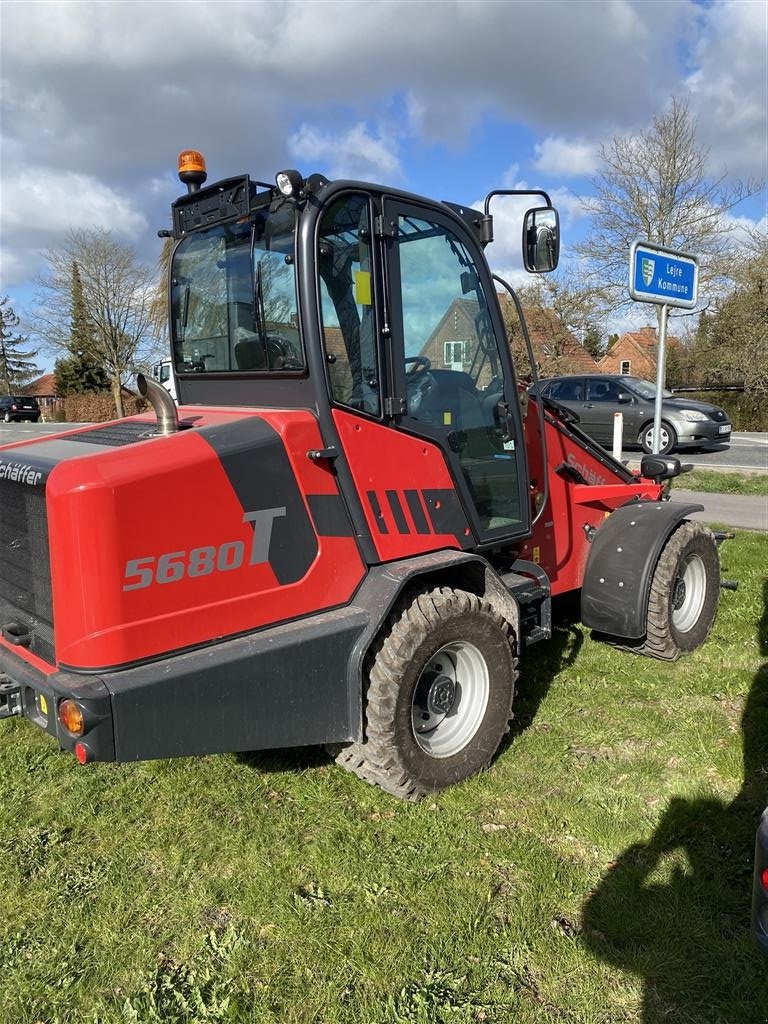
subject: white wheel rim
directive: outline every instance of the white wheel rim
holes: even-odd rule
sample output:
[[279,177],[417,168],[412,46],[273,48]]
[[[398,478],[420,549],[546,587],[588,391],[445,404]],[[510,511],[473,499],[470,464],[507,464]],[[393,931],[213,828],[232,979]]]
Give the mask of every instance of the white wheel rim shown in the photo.
[[673,583],[672,598],[672,622],[676,630],[681,633],[689,631],[698,621],[705,602],[707,590],[707,579],[706,568],[700,555],[690,554],[681,567]]
[[[660,428],[659,438],[660,452],[663,452],[669,444],[670,438],[668,431],[662,425]],[[651,452],[653,448],[653,428],[650,428],[646,434],[646,445]]]
[[411,707],[412,731],[418,745],[426,753],[435,758],[448,758],[463,750],[478,730],[486,712],[490,691],[490,678],[487,664],[479,649],[470,643],[461,641],[446,645],[433,655],[421,673],[415,687]]

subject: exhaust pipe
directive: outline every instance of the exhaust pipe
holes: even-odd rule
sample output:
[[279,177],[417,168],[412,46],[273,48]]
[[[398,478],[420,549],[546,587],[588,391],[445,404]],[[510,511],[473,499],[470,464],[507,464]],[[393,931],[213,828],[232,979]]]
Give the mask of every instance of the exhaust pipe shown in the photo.
[[140,394],[150,402],[156,415],[158,423],[157,435],[168,435],[179,430],[178,414],[175,403],[167,390],[152,380],[145,377],[142,373],[137,373],[137,384]]

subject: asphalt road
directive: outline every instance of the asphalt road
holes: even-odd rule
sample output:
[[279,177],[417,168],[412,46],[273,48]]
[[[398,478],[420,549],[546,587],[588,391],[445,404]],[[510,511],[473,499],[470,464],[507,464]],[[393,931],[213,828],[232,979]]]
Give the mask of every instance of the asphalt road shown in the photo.
[[719,524],[734,528],[768,532],[768,497],[693,492],[684,490],[675,486],[671,493],[671,500],[675,502],[688,502],[704,505],[704,512],[692,513],[689,518],[708,524]]
[[710,451],[682,451],[676,454],[682,462],[694,464],[699,469],[713,468],[720,469],[731,469],[735,471],[759,471],[768,472],[768,432],[736,432],[731,435],[730,445],[720,445]]

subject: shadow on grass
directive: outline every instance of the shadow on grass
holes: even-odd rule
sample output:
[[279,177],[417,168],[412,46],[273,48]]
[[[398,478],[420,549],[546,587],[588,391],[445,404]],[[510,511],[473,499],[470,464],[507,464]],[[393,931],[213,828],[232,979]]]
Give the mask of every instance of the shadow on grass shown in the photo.
[[582,630],[576,627],[581,615],[578,598],[570,594],[553,600],[553,626],[551,638],[534,646],[524,653],[520,661],[520,674],[513,708],[514,716],[510,729],[496,756],[500,754],[532,725],[555,677],[564,669],[574,663],[583,644],[584,636]]
[[[768,795],[768,662],[755,675],[741,719],[744,773],[741,791],[730,804],[716,799],[673,799],[650,841],[627,848],[605,876],[582,910],[583,940],[598,957],[644,979],[643,1024],[680,1023],[759,1024],[768,1020],[768,964],[749,937],[753,853],[756,829]],[[764,608],[758,631],[761,653],[768,656],[768,582],[764,589]]]
[[298,772],[327,765],[333,762],[331,755],[321,746],[282,748],[243,752],[235,754],[237,761],[258,771],[264,773]]

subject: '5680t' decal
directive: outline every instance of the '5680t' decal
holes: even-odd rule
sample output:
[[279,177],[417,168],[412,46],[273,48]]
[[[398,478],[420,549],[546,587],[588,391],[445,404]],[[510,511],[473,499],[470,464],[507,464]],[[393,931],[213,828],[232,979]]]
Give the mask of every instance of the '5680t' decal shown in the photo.
[[217,546],[211,545],[201,546],[188,551],[174,551],[155,556],[147,556],[128,560],[125,567],[123,591],[130,591],[149,587],[154,583],[162,585],[180,581],[185,578],[194,578],[206,576],[216,572],[226,572],[238,569],[244,564],[251,566],[268,562],[273,527],[275,520],[286,516],[286,507],[279,507],[244,513],[242,523],[253,523],[253,537],[249,552],[245,551],[247,546],[242,540],[227,541]]

